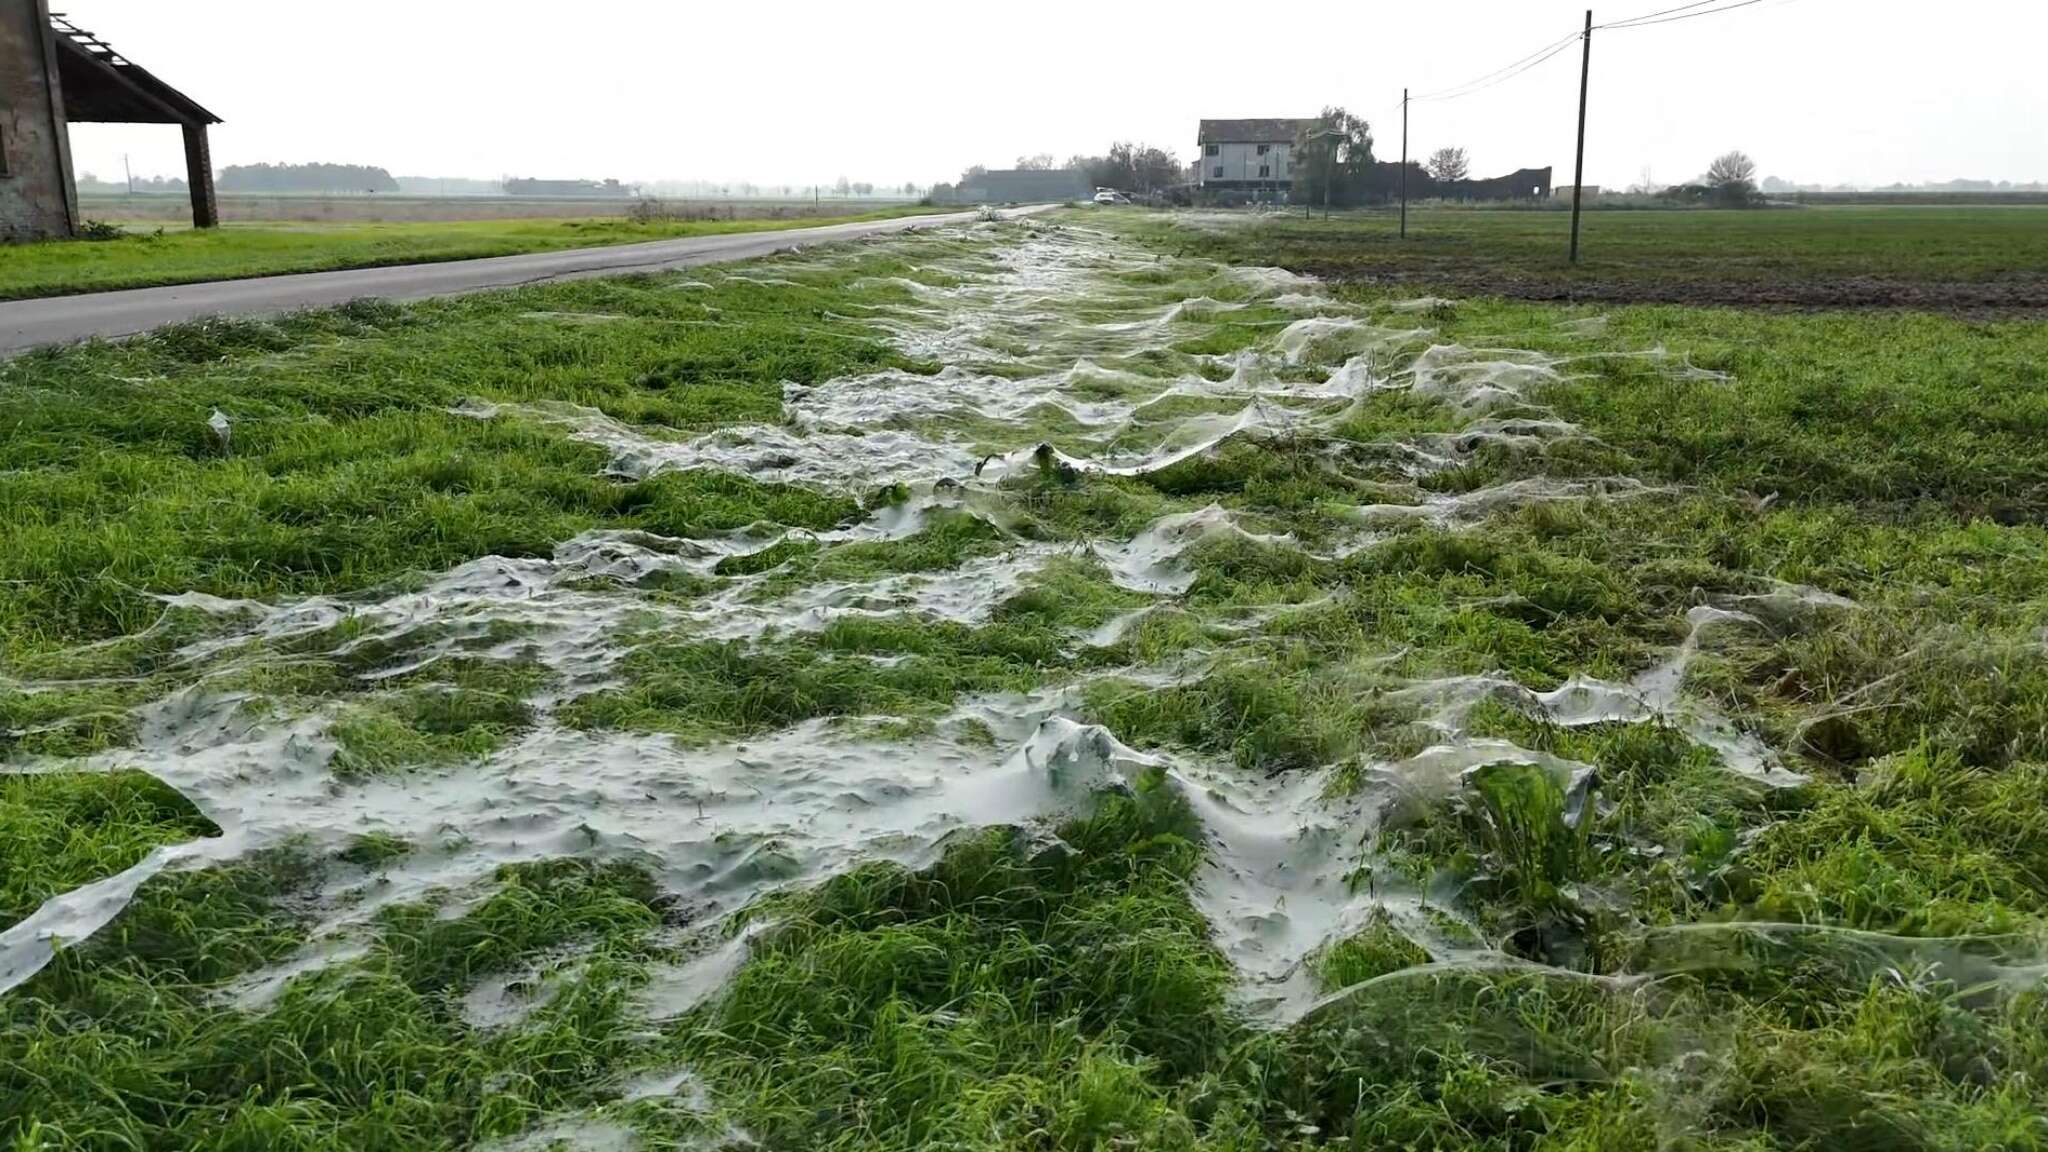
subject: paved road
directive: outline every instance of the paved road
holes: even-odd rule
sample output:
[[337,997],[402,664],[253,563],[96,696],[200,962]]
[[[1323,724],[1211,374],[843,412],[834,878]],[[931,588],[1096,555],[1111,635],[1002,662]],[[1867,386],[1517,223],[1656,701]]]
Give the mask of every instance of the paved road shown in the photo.
[[[661,271],[762,256],[796,247],[970,221],[976,214],[967,212],[766,232],[702,236],[634,244],[479,259],[210,282],[0,303],[0,357],[39,346],[94,337],[121,338],[168,324],[214,315],[247,316],[342,304],[359,298],[416,299],[567,279]],[[1011,210],[1012,215],[1043,211],[1043,207]]]

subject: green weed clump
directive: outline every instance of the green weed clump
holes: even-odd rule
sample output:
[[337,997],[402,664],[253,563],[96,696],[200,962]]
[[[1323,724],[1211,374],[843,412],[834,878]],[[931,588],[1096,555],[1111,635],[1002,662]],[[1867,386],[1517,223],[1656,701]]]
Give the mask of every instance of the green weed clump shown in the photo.
[[157,847],[220,832],[185,797],[153,777],[140,772],[92,773],[49,772],[0,774],[0,927],[18,921],[52,896],[127,869]]
[[2048,909],[2048,844],[2041,835],[2048,824],[2048,766],[2030,762],[1996,770],[1970,766],[1958,755],[1925,744],[1872,766],[1858,787],[1827,790],[1810,809],[1761,830],[1743,857],[1755,883],[1758,912],[1772,919],[1844,926],[1914,936],[1991,935],[2034,930]]
[[1316,960],[1316,974],[1323,988],[1333,991],[1343,989],[1430,962],[1429,952],[1401,932],[1382,908],[1363,929],[1327,948]]
[[695,741],[748,736],[823,717],[888,716],[931,719],[964,694],[1028,690],[1046,676],[1079,665],[1068,636],[1034,621],[998,622],[980,628],[919,622],[908,617],[852,617],[835,620],[814,638],[767,645],[727,642],[654,643],[634,651],[621,663],[626,686],[581,696],[563,708],[561,717],[572,726],[667,732]]
[[[405,905],[381,915],[370,954],[292,983],[260,1012],[224,1008],[218,998],[231,980],[288,957],[301,938],[289,901],[313,880],[302,860],[283,855],[156,881],[107,936],[60,960],[7,1002],[0,1020],[0,1134],[54,1148],[121,1147],[254,1148],[458,1148],[523,1131],[546,1113],[588,1103],[597,1084],[623,1070],[637,1049],[626,1008],[637,964],[661,918],[649,878],[635,869],[562,860],[506,868],[489,900],[459,918],[440,917],[432,906]],[[478,1028],[462,1014],[462,995],[478,977],[517,970],[567,948],[577,950],[581,975],[514,1028]]]
[[1200,859],[1199,832],[1164,791],[1145,787],[1131,796],[1105,796],[1097,813],[1061,827],[1058,847],[1043,848],[1016,830],[991,830],[959,843],[928,872],[873,867],[848,874],[774,910],[775,923],[752,947],[749,962],[717,1005],[675,1037],[679,1051],[712,1082],[755,1138],[777,1146],[1026,1146],[1037,1140],[1060,1146],[1188,1147],[1203,1137],[1178,1100],[1233,1033],[1222,1000],[1229,973],[1206,942],[1206,925],[1188,902],[1185,884]]
[[531,725],[533,710],[522,700],[495,693],[457,688],[423,688],[403,693],[390,700],[367,704],[336,722],[328,732],[340,745],[334,764],[336,775],[344,779],[389,773],[402,768],[479,759],[500,747],[507,737]]

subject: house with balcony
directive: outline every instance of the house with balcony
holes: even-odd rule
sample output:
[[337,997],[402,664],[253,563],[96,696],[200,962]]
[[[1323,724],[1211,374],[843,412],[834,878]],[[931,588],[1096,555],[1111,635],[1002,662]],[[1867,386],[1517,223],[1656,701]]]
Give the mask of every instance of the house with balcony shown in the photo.
[[1315,128],[1316,119],[1267,119],[1203,120],[1199,124],[1196,185],[1206,196],[1253,199],[1284,199],[1293,182],[1292,162],[1296,141],[1303,131]]

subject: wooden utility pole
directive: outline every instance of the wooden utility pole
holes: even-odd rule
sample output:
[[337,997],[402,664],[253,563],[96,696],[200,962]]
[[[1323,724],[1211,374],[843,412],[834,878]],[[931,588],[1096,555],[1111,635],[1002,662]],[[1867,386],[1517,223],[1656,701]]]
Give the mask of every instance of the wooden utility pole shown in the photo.
[[1404,87],[1402,104],[1403,116],[1403,137],[1400,179],[1401,212],[1400,217],[1400,237],[1406,238],[1407,204],[1408,142],[1409,107],[1409,89]]
[[1583,168],[1588,85],[1590,64],[1590,39],[1593,28],[1591,10],[1586,11],[1583,36],[1581,99],[1579,103],[1578,130],[1575,169],[1569,263],[1577,264],[1579,249],[1581,202],[1583,193]]

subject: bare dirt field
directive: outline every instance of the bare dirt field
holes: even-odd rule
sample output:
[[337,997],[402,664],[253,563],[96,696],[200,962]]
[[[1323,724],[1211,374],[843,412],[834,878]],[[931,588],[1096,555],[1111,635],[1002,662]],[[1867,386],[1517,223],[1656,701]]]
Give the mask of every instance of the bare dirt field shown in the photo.
[[1244,227],[1225,224],[1183,229],[1180,243],[1189,254],[1267,262],[1334,282],[1526,300],[1747,306],[1780,309],[1900,308],[1982,318],[2048,314],[2048,206],[2016,205],[1864,205],[1756,210],[1589,211],[1583,216],[1580,262],[1568,263],[1569,212],[1422,206],[1410,211],[1406,238],[1389,209],[1342,213],[1332,220],[1274,213]]
[[1654,303],[1738,306],[1801,310],[1856,308],[1898,308],[1979,317],[2048,313],[2048,271],[2018,272],[1999,280],[1903,280],[1872,276],[1778,280],[1758,282],[1681,279],[1592,281],[1576,278],[1561,270],[1553,274],[1505,277],[1486,267],[1441,266],[1425,271],[1391,271],[1360,274],[1341,265],[1302,261],[1297,270],[1313,276],[1390,287],[1426,287],[1525,300],[1613,304]]

